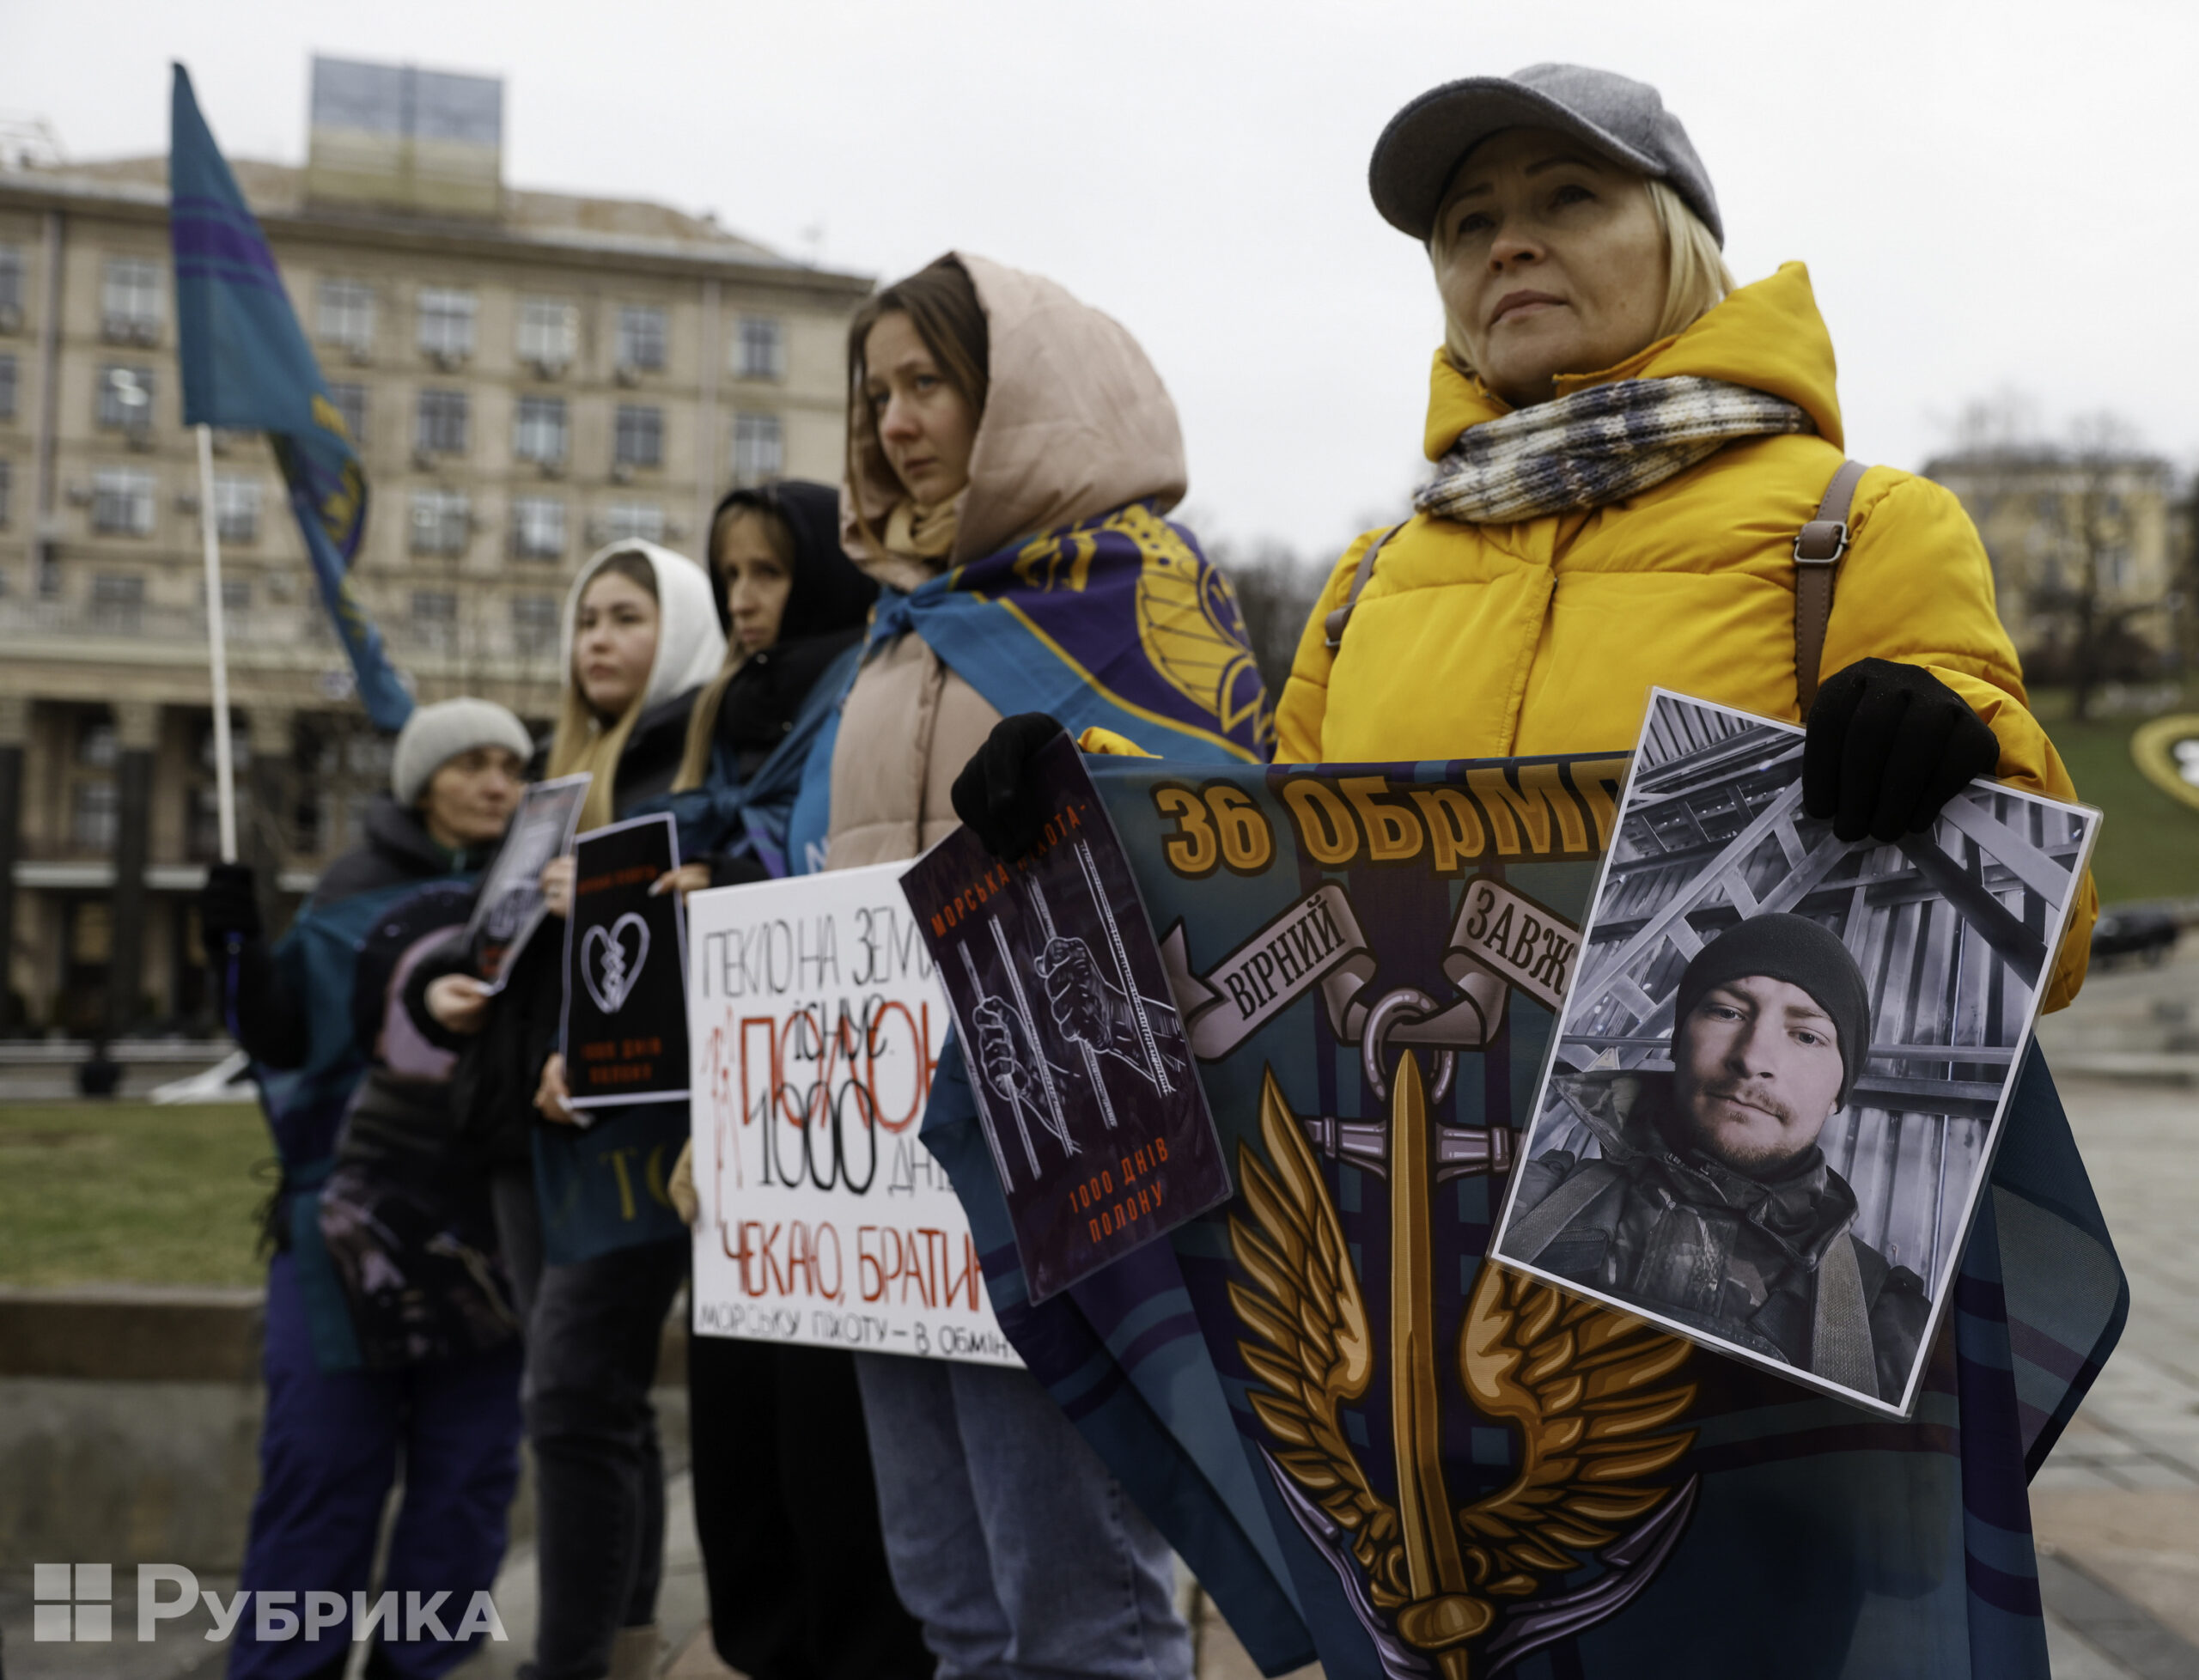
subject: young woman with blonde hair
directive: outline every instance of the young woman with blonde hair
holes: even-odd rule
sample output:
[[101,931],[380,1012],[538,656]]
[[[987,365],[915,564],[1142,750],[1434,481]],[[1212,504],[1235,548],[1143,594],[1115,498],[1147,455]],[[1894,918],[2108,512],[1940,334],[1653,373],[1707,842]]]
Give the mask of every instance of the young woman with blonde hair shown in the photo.
[[[662,1565],[664,1470],[650,1399],[662,1323],[687,1269],[687,1232],[670,1206],[643,1196],[619,1246],[564,1257],[534,1196],[537,1170],[576,1146],[557,1046],[563,992],[562,928],[553,922],[527,945],[502,991],[490,997],[467,972],[465,952],[449,947],[422,965],[411,993],[417,1023],[461,1050],[462,1125],[490,1163],[499,1233],[527,1313],[527,1366],[522,1403],[536,1472],[539,1615],[532,1680],[635,1680],[655,1671],[655,1604]],[[678,775],[696,695],[721,667],[725,648],[705,571],[683,555],[632,540],[603,549],[580,569],[565,606],[566,683],[545,773],[593,776],[579,823],[583,832],[630,814],[643,800],[667,792]],[[591,1146],[612,1129],[644,1150],[685,1135],[685,1105],[677,1103],[622,1107],[588,1129]],[[544,871],[545,897],[558,919],[570,909],[573,861],[567,855]]]

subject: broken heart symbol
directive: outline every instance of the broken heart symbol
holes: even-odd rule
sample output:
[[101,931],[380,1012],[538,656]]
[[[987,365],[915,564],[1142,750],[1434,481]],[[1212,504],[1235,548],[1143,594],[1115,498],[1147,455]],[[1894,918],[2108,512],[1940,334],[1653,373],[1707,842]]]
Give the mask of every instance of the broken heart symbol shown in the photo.
[[629,911],[606,925],[592,926],[583,936],[581,966],[582,982],[599,1010],[606,1016],[617,1013],[633,989],[649,954],[650,938],[649,926],[639,913]]

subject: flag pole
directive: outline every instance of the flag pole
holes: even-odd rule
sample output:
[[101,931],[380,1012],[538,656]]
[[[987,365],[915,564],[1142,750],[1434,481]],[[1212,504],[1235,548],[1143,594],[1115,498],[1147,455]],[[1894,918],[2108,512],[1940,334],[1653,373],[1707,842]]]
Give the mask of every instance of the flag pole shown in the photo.
[[202,528],[214,727],[220,855],[225,864],[237,861],[237,847],[233,757],[228,699],[224,619],[216,510],[214,497],[211,427],[203,423],[197,427]]

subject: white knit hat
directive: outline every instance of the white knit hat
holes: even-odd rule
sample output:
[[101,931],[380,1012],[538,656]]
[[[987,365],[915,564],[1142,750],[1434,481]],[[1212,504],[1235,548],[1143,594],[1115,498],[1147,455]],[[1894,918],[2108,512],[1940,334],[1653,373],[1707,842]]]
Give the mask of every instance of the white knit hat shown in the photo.
[[415,709],[398,735],[392,760],[391,791],[399,804],[411,807],[420,799],[436,771],[454,757],[483,746],[507,747],[523,763],[533,754],[533,743],[521,719],[503,705],[478,697],[457,697]]

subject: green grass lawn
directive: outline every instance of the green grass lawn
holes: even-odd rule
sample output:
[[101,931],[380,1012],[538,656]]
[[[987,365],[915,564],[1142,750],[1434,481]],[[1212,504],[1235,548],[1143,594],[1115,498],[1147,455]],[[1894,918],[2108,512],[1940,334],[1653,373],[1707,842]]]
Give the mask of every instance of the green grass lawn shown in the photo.
[[269,1189],[254,1167],[274,1154],[264,1120],[256,1106],[155,1105],[124,1102],[0,1103],[0,1283],[46,1285],[97,1281],[217,1285],[255,1283],[262,1278],[255,1215]]
[[[2199,897],[2199,811],[2182,804],[2144,778],[2131,758],[2130,738],[2143,720],[2131,716],[2097,719],[2080,725],[2068,719],[2066,692],[2045,690],[2033,692],[2033,705],[2067,764],[2081,800],[2101,808],[2106,816],[2092,863],[2103,902],[2110,904],[2134,900]],[[2180,710],[2199,711],[2199,695],[2188,691]]]

